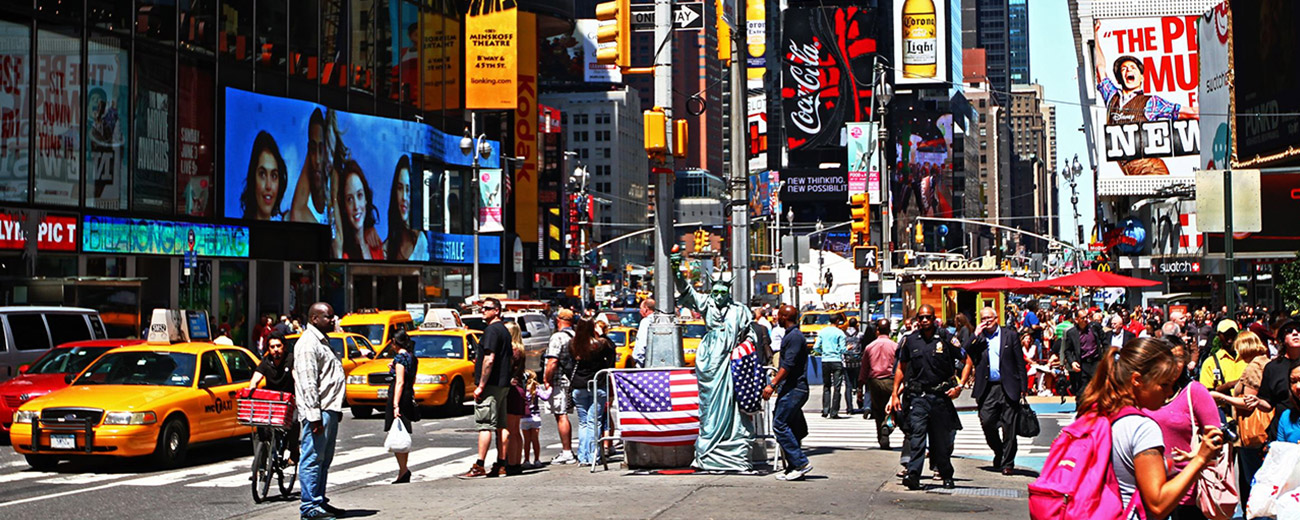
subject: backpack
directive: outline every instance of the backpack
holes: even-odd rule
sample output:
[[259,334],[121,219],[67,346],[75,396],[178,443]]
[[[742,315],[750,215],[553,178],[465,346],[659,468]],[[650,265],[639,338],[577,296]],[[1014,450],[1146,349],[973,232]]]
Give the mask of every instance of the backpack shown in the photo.
[[[1142,414],[1136,408],[1126,407],[1112,417],[1106,417],[1093,413],[1087,413],[1062,430],[1060,434],[1053,442],[1040,476],[1028,485],[1030,517],[1035,520],[1058,519],[1127,519],[1141,501],[1140,494],[1135,493],[1128,506],[1124,507],[1111,460],[1112,447],[1111,424],[1124,416]],[[1145,518],[1145,509],[1138,509],[1140,517]]]

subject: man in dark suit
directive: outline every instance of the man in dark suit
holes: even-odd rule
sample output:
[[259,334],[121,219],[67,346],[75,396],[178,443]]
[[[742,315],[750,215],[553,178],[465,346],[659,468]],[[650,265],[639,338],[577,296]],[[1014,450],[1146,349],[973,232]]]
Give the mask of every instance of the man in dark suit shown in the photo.
[[1122,315],[1112,315],[1108,322],[1108,328],[1106,332],[1107,337],[1106,342],[1102,347],[1108,350],[1111,347],[1120,348],[1136,337],[1133,333],[1124,328],[1124,321]]
[[1087,309],[1079,309],[1075,313],[1073,322],[1074,326],[1068,329],[1062,342],[1060,357],[1061,362],[1068,374],[1070,382],[1071,392],[1077,399],[1083,390],[1085,376],[1082,370],[1081,360],[1082,354],[1082,335],[1086,330],[1088,315]]
[[965,349],[975,370],[974,396],[979,406],[979,418],[987,443],[995,455],[994,466],[1005,475],[1012,475],[1017,447],[1016,429],[1019,401],[1026,387],[1026,362],[1014,329],[997,325],[997,311],[990,307],[985,307],[980,312],[980,321]]

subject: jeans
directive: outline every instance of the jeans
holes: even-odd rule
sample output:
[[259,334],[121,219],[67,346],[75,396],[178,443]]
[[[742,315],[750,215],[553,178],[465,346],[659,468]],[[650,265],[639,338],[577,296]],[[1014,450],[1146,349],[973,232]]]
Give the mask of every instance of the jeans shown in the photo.
[[587,388],[573,389],[573,397],[579,421],[577,459],[580,464],[591,464],[599,459],[600,449],[599,439],[604,428],[604,422],[607,392],[604,388],[598,388],[594,394]]
[[304,420],[300,422],[301,429],[300,454],[298,473],[301,491],[301,500],[300,511],[304,516],[314,509],[319,509],[329,501],[325,496],[328,473],[334,455],[338,426],[342,416],[341,411],[321,411],[322,430],[318,433],[312,433],[310,423]]
[[844,371],[842,362],[838,361],[822,361],[823,375],[822,416],[838,416],[841,387],[843,383]]
[[862,382],[858,380],[858,376],[860,368],[859,364],[850,365],[844,364],[844,381],[846,408],[846,413],[853,413],[854,410],[864,409],[862,399],[858,398],[860,385],[861,386]]
[[773,413],[772,426],[775,437],[785,458],[787,469],[802,467],[809,462],[801,448],[801,439],[806,436],[808,431],[802,408],[809,398],[809,392],[805,387],[787,391],[779,396]]

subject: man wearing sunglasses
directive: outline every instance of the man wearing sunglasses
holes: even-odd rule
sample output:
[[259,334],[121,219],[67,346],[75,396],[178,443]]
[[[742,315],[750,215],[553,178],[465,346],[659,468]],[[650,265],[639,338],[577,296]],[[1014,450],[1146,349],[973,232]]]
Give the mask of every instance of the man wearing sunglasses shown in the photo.
[[961,427],[953,402],[960,394],[962,387],[956,380],[956,364],[963,361],[962,382],[968,379],[971,367],[969,359],[946,331],[938,327],[934,307],[924,303],[917,311],[918,330],[905,337],[900,347],[892,394],[886,412],[904,410],[907,418],[910,454],[903,485],[912,490],[921,490],[920,473],[924,466],[927,443],[929,443],[931,463],[942,480],[944,489],[955,488],[951,459],[955,431]]
[[[477,353],[475,364],[475,378],[477,385],[473,393],[475,400],[475,421],[478,431],[477,460],[466,473],[456,476],[463,479],[506,476],[506,463],[504,454],[508,453],[508,439],[504,433],[506,426],[506,400],[511,378],[511,361],[513,353],[510,333],[505,327],[501,317],[502,307],[500,301],[495,298],[486,298],[482,305],[482,312],[487,325]],[[488,471],[484,466],[494,431],[497,438],[497,460]]]

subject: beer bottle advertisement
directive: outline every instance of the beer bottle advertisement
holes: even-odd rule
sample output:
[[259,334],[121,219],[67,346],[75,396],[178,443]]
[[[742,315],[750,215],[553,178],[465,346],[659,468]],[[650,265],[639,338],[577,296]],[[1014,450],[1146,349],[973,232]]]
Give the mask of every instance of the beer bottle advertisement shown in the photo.
[[940,84],[947,80],[949,58],[947,4],[945,0],[901,0],[894,2],[893,18],[895,26],[894,37],[894,78],[897,85]]

